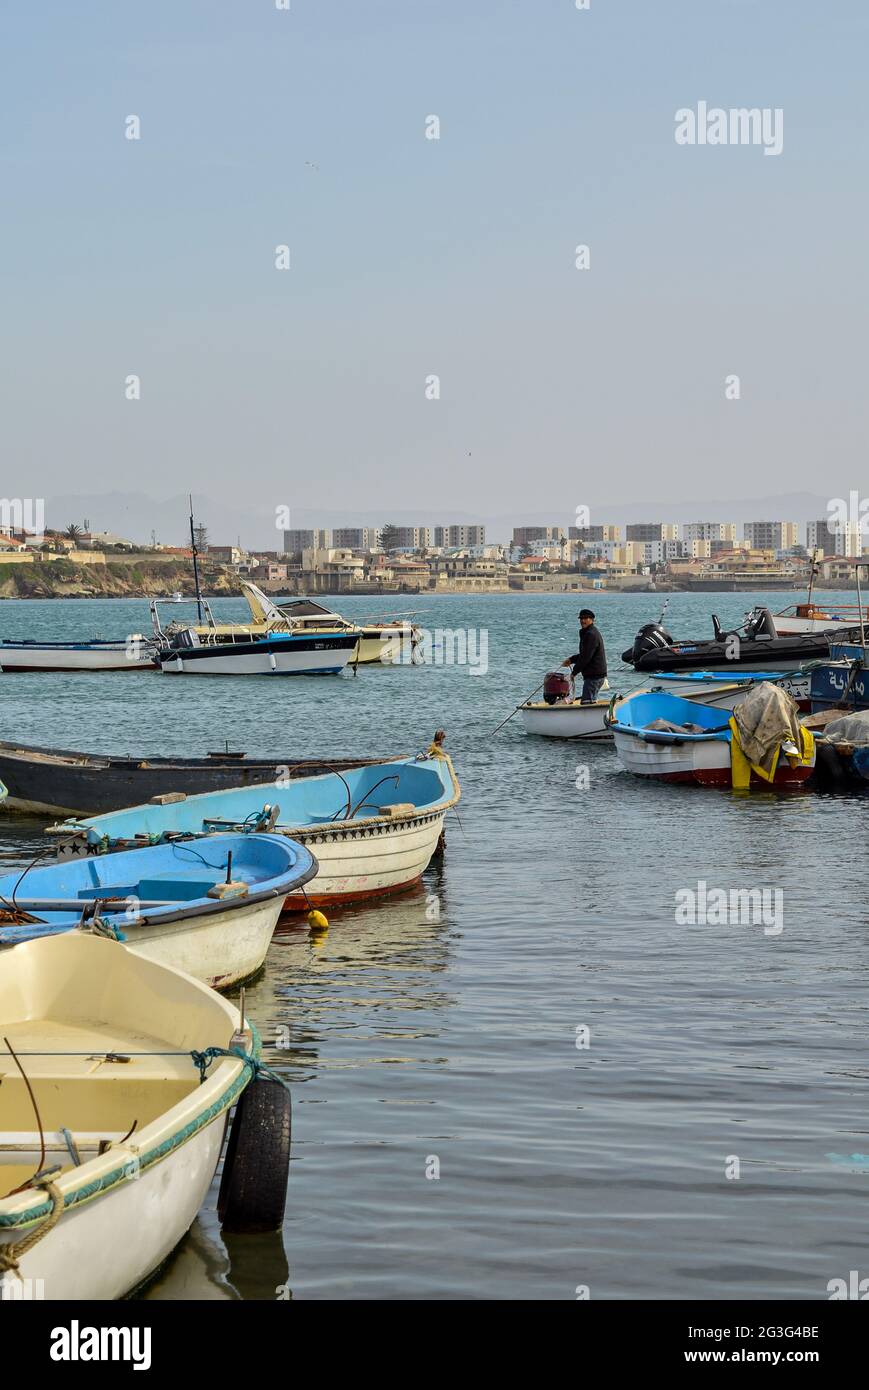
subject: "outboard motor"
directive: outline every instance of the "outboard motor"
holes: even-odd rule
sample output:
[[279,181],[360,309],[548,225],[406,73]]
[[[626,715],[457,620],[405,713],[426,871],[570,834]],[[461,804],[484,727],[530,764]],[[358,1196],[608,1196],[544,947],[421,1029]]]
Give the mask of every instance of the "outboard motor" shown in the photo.
[[546,704],[551,705],[560,701],[570,699],[572,691],[571,679],[562,671],[551,671],[545,678],[543,685],[543,698]]
[[673,638],[660,624],[652,622],[644,625],[640,628],[634,640],[633,646],[622,653],[622,660],[628,664],[635,664],[646,653],[653,650],[666,648],[673,644]]

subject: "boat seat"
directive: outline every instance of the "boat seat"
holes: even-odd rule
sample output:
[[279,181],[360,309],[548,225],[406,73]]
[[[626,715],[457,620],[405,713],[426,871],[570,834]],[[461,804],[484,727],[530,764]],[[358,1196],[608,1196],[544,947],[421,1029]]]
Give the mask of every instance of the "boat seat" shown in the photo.
[[[3,1027],[33,1088],[45,1133],[58,1132],[63,1127],[82,1133],[126,1134],[135,1123],[138,1130],[193,1091],[199,1084],[199,1073],[188,1053],[177,1053],[165,1040],[138,1033],[120,1034],[116,1028],[102,1029],[98,1023],[72,1024],[45,1023],[37,1018],[7,1024]],[[0,1046],[0,1133],[23,1131],[33,1123],[33,1103],[13,1057]]]
[[[4,1131],[0,1137],[0,1166],[7,1167],[16,1163],[38,1162],[41,1154],[40,1135],[38,1131]],[[71,1139],[83,1160],[98,1155],[101,1146],[111,1143],[117,1143],[126,1137],[126,1131],[70,1131]],[[72,1160],[66,1138],[59,1132],[44,1133],[45,1167],[55,1166],[59,1159],[62,1167],[72,1166]]]

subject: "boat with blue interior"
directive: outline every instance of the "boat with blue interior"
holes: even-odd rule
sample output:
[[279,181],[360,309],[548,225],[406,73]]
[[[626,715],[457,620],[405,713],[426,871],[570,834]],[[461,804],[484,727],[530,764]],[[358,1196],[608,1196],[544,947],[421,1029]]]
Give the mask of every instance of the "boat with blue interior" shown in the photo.
[[[460,801],[460,786],[451,762],[441,747],[439,735],[426,754],[293,780],[282,776],[280,768],[271,786],[260,785],[189,796],[180,794],[100,816],[68,819],[48,829],[70,852],[76,849],[97,854],[147,844],[187,841],[226,832],[265,832],[287,837],[305,846],[318,858],[319,870],[303,891],[291,891],[286,902],[287,909],[347,904],[413,887],[427,867],[442,838],[446,813]],[[207,853],[208,839],[203,838],[201,853]]]
[[800,789],[810,776],[815,762],[814,736],[800,725],[795,703],[774,685],[764,682],[731,712],[662,692],[641,693],[615,706],[609,719],[618,758],[626,770],[637,775],[665,781],[744,789],[762,787],[786,790]]
[[310,850],[283,836],[222,832],[200,843],[173,841],[111,855],[59,857],[55,862],[0,877],[0,947],[14,946],[23,941],[73,930],[122,940],[132,951],[186,973],[217,989],[229,988],[259,971],[288,894],[298,893],[316,875],[318,864]]

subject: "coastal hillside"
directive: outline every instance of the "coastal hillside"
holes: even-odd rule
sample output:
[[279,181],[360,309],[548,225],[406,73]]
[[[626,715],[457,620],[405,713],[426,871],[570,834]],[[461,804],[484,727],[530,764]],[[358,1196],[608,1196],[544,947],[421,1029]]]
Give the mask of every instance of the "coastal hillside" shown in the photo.
[[[43,564],[6,564],[0,567],[0,598],[127,597],[158,597],[176,592],[192,595],[195,589],[189,561],[151,563],[140,561],[132,564],[116,562],[88,566],[59,559]],[[233,572],[222,567],[206,566],[201,574],[201,588],[209,594],[231,595],[240,593],[239,577]]]

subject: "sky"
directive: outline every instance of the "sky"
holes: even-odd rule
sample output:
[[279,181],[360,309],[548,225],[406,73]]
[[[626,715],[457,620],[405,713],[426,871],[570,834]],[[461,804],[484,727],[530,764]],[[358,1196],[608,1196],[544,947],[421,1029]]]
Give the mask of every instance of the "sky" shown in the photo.
[[[846,496],[865,481],[867,272],[866,85],[869,9],[861,0],[596,0],[580,11],[573,0],[296,0],[148,0],[148,4],[7,0],[0,17],[2,154],[3,490],[9,495],[197,492],[238,507],[481,513],[529,510],[568,524],[578,508],[618,498],[649,502],[801,492]],[[782,109],[783,150],[769,157],[759,145],[678,145],[675,112],[707,106]],[[289,246],[289,270],[276,269],[276,246]],[[578,245],[589,246],[589,269],[576,269]],[[128,116],[139,117],[140,139],[126,139]],[[140,399],[126,399],[128,377],[139,377]],[[428,378],[439,378],[439,398],[427,399]]]

